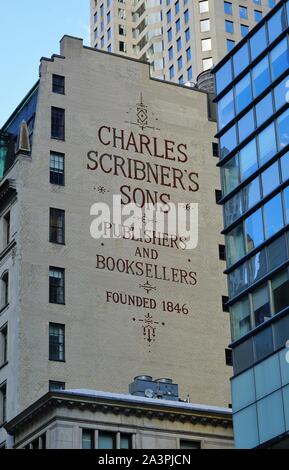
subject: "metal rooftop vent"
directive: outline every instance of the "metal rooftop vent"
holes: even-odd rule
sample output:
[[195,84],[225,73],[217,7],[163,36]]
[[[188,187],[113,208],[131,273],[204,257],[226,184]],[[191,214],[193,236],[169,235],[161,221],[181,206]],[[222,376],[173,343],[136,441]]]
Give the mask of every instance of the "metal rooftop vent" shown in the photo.
[[129,386],[129,393],[135,396],[167,400],[179,401],[178,385],[173,383],[173,380],[169,378],[161,378],[153,381],[152,376],[142,375],[135,377],[133,382]]

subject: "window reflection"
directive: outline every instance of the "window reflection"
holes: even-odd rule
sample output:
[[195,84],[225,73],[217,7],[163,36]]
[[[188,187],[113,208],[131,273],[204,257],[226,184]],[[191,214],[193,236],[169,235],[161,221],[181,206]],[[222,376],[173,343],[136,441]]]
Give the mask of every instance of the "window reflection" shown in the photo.
[[251,83],[250,74],[247,74],[246,76],[237,83],[235,88],[236,98],[236,110],[238,113],[244,109],[252,100],[252,94]]
[[257,326],[261,324],[269,319],[271,315],[270,313],[270,309],[269,294],[267,285],[263,285],[253,293],[253,309],[255,322],[255,326]]
[[285,308],[289,306],[289,282],[288,271],[284,270],[279,273],[274,277],[272,279],[272,291],[274,310],[275,314],[279,312]]
[[231,198],[229,200],[224,206],[225,224],[225,226],[227,226],[234,222],[237,219],[242,215],[242,206],[241,191],[235,195]]
[[272,94],[270,93],[264,97],[255,107],[256,113],[257,126],[259,126],[265,122],[273,113],[273,109]]
[[255,282],[267,273],[267,267],[266,254],[265,250],[262,250],[253,257],[248,261],[248,266],[249,280],[250,284],[251,284]]
[[283,10],[283,7],[278,10],[268,22],[269,41],[272,42],[286,29],[286,18],[284,8]]
[[253,132],[255,128],[254,113],[253,109],[252,108],[245,116],[239,120],[238,124],[239,136],[239,141],[242,142],[249,134]]
[[263,26],[259,31],[254,34],[250,40],[251,52],[251,56],[253,61],[267,46],[267,36],[265,26]]
[[242,224],[241,224],[227,234],[226,239],[226,243],[227,261],[229,266],[233,264],[245,255],[245,249],[244,242],[243,229]]
[[278,118],[277,123],[278,144],[280,150],[289,144],[289,109],[288,109]]
[[227,162],[222,168],[222,180],[224,192],[225,195],[232,191],[234,188],[238,186],[239,182],[239,174],[238,155],[236,155]]
[[239,155],[240,155],[241,180],[243,181],[255,171],[257,170],[258,166],[257,160],[257,156],[256,139],[254,139],[241,150]]
[[260,245],[264,240],[263,225],[262,212],[260,208],[259,210],[254,213],[249,217],[245,220],[246,232],[246,237],[247,251],[249,252]]
[[262,173],[261,177],[262,179],[263,197],[265,197],[277,187],[280,183],[279,172],[279,168],[278,161],[277,161],[266,170]]
[[280,230],[283,226],[283,214],[282,209],[281,194],[279,194],[265,204],[264,209],[265,227],[266,239],[273,235]]
[[238,302],[232,306],[230,310],[232,335],[233,340],[236,340],[248,332],[251,328],[250,309],[248,297],[243,300]]
[[276,154],[277,150],[276,142],[275,127],[275,123],[273,122],[270,126],[266,127],[264,131],[260,133],[258,137],[259,147],[259,162],[260,166],[267,162],[271,158]]
[[234,126],[228,130],[220,139],[220,153],[221,159],[228,155],[236,146],[237,144],[237,139],[236,126]]
[[235,77],[241,73],[248,65],[249,63],[249,59],[248,44],[246,43],[241,47],[242,48],[237,51],[233,57],[233,59],[234,73]]
[[289,62],[288,47],[287,38],[284,38],[272,51],[270,55],[271,59],[272,78],[275,80],[277,78],[286,70],[287,70],[289,66]]
[[269,63],[268,57],[266,57],[262,60],[253,68],[252,73],[253,81],[254,95],[255,97],[260,95],[270,84],[270,80]]
[[243,208],[244,212],[248,210],[252,207],[257,203],[258,203],[261,197],[260,191],[260,187],[259,178],[256,178],[243,189]]
[[233,90],[232,90],[224,96],[220,101],[218,104],[218,109],[219,125],[220,129],[222,128],[229,122],[233,119],[235,115],[234,106]]

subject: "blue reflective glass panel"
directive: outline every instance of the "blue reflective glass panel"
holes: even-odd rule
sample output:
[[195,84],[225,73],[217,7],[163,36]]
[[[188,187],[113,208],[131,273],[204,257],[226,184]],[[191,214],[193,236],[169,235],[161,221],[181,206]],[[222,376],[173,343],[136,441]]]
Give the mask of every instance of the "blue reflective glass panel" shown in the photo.
[[277,120],[277,125],[278,145],[279,149],[283,148],[289,144],[289,109],[287,109]]
[[252,100],[252,90],[251,83],[250,74],[247,74],[246,76],[237,83],[235,87],[236,99],[236,110],[238,113],[244,109]]
[[268,43],[266,31],[265,26],[263,26],[259,31],[254,34],[250,40],[251,54],[252,60],[253,60],[266,48]]
[[274,121],[271,125],[266,128],[260,133],[258,137],[259,147],[259,163],[260,167],[262,165],[275,155],[277,151],[276,139],[275,130],[275,126]]
[[284,198],[285,212],[286,224],[288,224],[289,222],[289,187],[287,187],[284,191],[284,195],[283,193]]
[[285,11],[282,6],[274,15],[272,16],[268,22],[268,26],[269,40],[271,44],[286,28],[287,26]]
[[270,93],[264,97],[255,107],[256,113],[257,126],[259,126],[265,122],[273,113],[273,109],[272,94]]
[[222,182],[224,194],[225,195],[227,194],[237,187],[239,183],[239,170],[238,155],[236,155],[227,162],[222,168]]
[[234,54],[233,59],[234,73],[235,77],[238,75],[248,66],[249,62],[249,54],[248,45],[246,42],[241,48],[241,49]]
[[235,114],[234,107],[234,103],[233,90],[232,90],[228,93],[219,101],[218,106],[219,128],[221,129],[229,122],[234,118]]
[[272,236],[282,228],[284,224],[283,221],[283,216],[282,205],[281,194],[279,194],[265,204],[264,209],[264,217],[266,238]]
[[242,224],[240,224],[226,235],[226,244],[227,258],[228,266],[232,265],[242,257],[245,255],[243,228]]
[[255,127],[254,111],[250,110],[245,116],[238,121],[239,138],[239,142],[242,142],[248,135],[254,131]]
[[241,150],[239,154],[240,163],[241,175],[241,180],[243,181],[255,171],[256,171],[258,167],[257,158],[256,139],[254,139]]
[[287,38],[285,37],[272,51],[270,55],[271,61],[272,78],[275,80],[277,78],[286,70],[289,68],[289,60],[288,47]]
[[258,177],[254,179],[254,180],[244,187],[242,191],[243,195],[243,211],[245,212],[248,210],[260,201],[261,197],[260,188],[259,177]]
[[289,152],[288,152],[282,156],[281,159],[281,166],[282,180],[283,182],[289,179]]
[[288,76],[278,84],[274,89],[274,94],[276,110],[280,109],[282,106],[289,102],[289,78]]
[[277,161],[261,174],[263,193],[263,197],[265,197],[277,187],[280,183],[279,170],[279,166],[278,161]]
[[270,84],[270,79],[269,62],[268,57],[266,57],[258,63],[253,69],[252,73],[253,81],[254,97],[259,96]]
[[245,223],[246,231],[245,229],[246,237],[247,251],[249,252],[258,246],[264,241],[263,224],[263,220],[262,213],[261,209],[259,209],[246,219]]
[[236,147],[237,143],[237,137],[236,126],[234,126],[228,130],[220,139],[220,155],[221,159],[225,157],[227,155]]
[[234,222],[234,221],[242,215],[242,204],[241,191],[240,191],[226,202],[224,206],[225,226],[227,226]]

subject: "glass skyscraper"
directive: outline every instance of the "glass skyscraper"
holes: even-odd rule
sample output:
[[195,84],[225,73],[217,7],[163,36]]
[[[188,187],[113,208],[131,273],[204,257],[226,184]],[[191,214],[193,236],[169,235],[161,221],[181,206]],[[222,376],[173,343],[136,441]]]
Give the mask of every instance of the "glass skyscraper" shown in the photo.
[[227,266],[231,326],[234,373],[231,383],[236,448],[275,447],[289,448],[289,244],[289,59],[288,43],[289,23],[289,1],[281,0],[276,6],[214,69],[217,94],[219,151],[223,194],[221,201],[224,211],[224,232],[226,240]]

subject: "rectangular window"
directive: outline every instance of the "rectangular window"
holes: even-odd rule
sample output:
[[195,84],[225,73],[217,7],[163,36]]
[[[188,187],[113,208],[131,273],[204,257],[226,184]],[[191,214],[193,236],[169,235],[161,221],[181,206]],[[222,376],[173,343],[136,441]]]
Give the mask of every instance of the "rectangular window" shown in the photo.
[[229,300],[229,297],[227,296],[222,296],[222,310],[225,312],[229,312],[229,308],[227,304]]
[[207,38],[209,39],[202,39],[201,43],[202,49],[203,52],[210,51],[212,48],[212,43],[211,38]]
[[282,203],[281,194],[279,194],[273,198],[264,205],[264,216],[266,239],[272,236],[280,230],[283,226],[283,218]]
[[201,32],[205,32],[210,31],[210,19],[204,19],[206,20],[201,20],[200,22],[200,26]]
[[234,304],[230,309],[232,336],[233,341],[237,340],[251,330],[250,306],[248,297],[245,297],[244,299]]
[[51,138],[61,140],[65,140],[65,110],[60,108],[52,107],[51,110]]
[[64,304],[65,302],[65,270],[61,268],[50,267],[49,276],[49,302],[51,303],[60,304]]
[[215,142],[213,142],[212,145],[212,153],[214,157],[219,157],[219,144]]
[[5,381],[0,387],[0,425],[2,425],[6,422],[6,418],[7,398],[7,385]]
[[274,309],[274,313],[276,314],[289,306],[289,283],[288,270],[283,270],[276,275],[272,279],[272,292]]
[[227,256],[228,266],[231,266],[245,255],[244,239],[242,223],[226,235],[226,250]]
[[225,357],[226,365],[229,366],[233,366],[233,360],[232,349],[227,348],[226,350],[225,348]]
[[0,330],[0,367],[7,363],[8,361],[8,328],[6,323]]
[[60,244],[65,244],[65,211],[63,210],[58,209],[50,208],[50,231],[49,240],[51,243]]
[[245,228],[246,238],[247,248],[247,252],[249,252],[260,245],[264,240],[263,219],[262,215],[262,211],[263,210],[259,209],[246,219],[245,224],[246,230]]
[[90,429],[83,429],[82,432],[82,449],[89,450],[95,449],[95,431]]
[[255,326],[257,326],[261,324],[269,319],[271,315],[270,310],[270,305],[268,288],[267,284],[265,284],[253,292],[253,309],[255,322]]
[[61,391],[65,390],[65,384],[64,382],[54,381],[49,381],[49,391]]
[[55,185],[64,186],[65,184],[65,158],[64,154],[60,153],[52,152],[50,154],[50,183]]
[[116,434],[112,433],[103,432],[99,432],[98,441],[98,448],[101,449],[116,449]]
[[52,361],[61,362],[65,361],[65,326],[59,324],[49,323],[49,360]]
[[3,219],[3,223],[4,241],[4,248],[9,245],[10,241],[10,211],[4,215]]
[[120,449],[132,449],[132,436],[128,434],[121,434],[120,437]]
[[239,10],[240,18],[245,19],[249,18],[248,17],[248,12],[247,7],[241,6],[239,6]]
[[225,20],[225,30],[228,34],[229,33],[233,34],[234,32],[234,24],[233,22],[229,20]]
[[56,75],[53,74],[52,77],[52,89],[53,93],[64,94],[65,94],[65,78],[64,76]]
[[201,443],[197,441],[184,440],[180,440],[180,449],[184,449],[182,450],[189,449],[194,449],[196,450],[201,449]]
[[233,10],[232,3],[230,2],[224,1],[224,10],[225,14],[231,15],[233,14]]
[[199,11],[200,13],[204,13],[209,12],[209,2],[208,0],[204,0],[199,2]]

